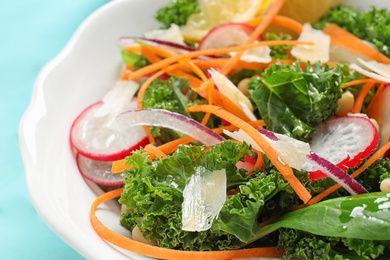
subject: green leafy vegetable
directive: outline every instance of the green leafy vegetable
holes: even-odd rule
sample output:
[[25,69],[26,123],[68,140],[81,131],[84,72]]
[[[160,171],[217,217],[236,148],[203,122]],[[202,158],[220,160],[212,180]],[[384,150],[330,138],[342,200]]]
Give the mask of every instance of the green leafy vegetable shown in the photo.
[[133,70],[137,70],[148,65],[150,65],[150,62],[141,54],[137,54],[124,49],[123,48],[121,52],[122,58],[123,60],[126,65],[130,65],[133,66]]
[[310,233],[294,229],[281,228],[279,236],[279,248],[284,248],[285,252],[282,258],[289,259],[303,258],[309,260],[313,259],[330,260],[336,259],[355,260],[387,259],[379,256],[388,256],[390,252],[390,241],[368,240],[326,236],[327,237],[315,235]]
[[[235,165],[239,160],[243,160],[245,155],[253,156],[253,152],[247,144],[240,144],[228,141],[209,148],[202,146],[180,146],[178,151],[164,159],[153,162],[146,157],[141,155],[142,151],[137,151],[127,158],[128,164],[132,165],[132,169],[124,174],[125,189],[120,199],[120,203],[125,204],[128,210],[124,213],[121,223],[130,229],[137,225],[146,238],[154,238],[161,247],[189,250],[222,250],[239,248],[245,242],[251,239],[259,231],[259,224],[257,220],[268,200],[289,186],[279,173],[269,174],[258,172],[248,176],[245,174],[245,170],[237,170]],[[238,194],[229,196],[219,215],[209,230],[198,232],[190,232],[181,230],[181,220],[183,196],[182,192],[198,166],[203,166],[209,171],[225,169],[227,178],[227,189],[238,188]]]
[[316,235],[341,237],[368,240],[390,240],[390,207],[390,192],[377,192],[347,197],[343,197],[327,200],[305,208],[288,213],[270,225],[275,226],[296,229],[308,232]]
[[343,77],[339,66],[332,68],[326,65],[323,67],[320,62],[316,62],[313,67],[307,62],[305,72],[300,67],[300,62],[291,66],[278,64],[272,65],[262,74],[263,79],[257,78],[253,78],[248,85],[251,95],[252,100],[256,103],[261,116],[266,123],[269,130],[287,135],[303,141],[310,141],[309,134],[315,131],[313,126],[326,121],[335,115],[338,109],[337,101],[342,95],[341,85]]
[[171,2],[167,5],[159,9],[157,13],[156,18],[159,22],[163,23],[166,28],[169,28],[172,23],[179,25],[185,25],[189,16],[192,14],[199,13],[200,11],[198,0],[177,0]]
[[[145,92],[142,102],[144,108],[164,109],[184,115],[191,118],[197,115],[189,114],[186,111],[186,107],[203,99],[189,87],[188,78],[171,76],[168,80],[156,79],[149,85]],[[151,127],[151,132],[154,137],[161,136],[163,140],[168,141],[176,137],[176,138],[182,135],[172,130],[165,129],[164,133],[161,132],[161,128],[157,127]]]
[[[272,59],[277,59],[281,60],[288,59],[289,57],[288,49],[289,51],[291,48],[291,46],[287,45],[281,45],[279,46],[270,46],[271,51],[270,56],[271,54]],[[285,41],[290,40],[292,39],[291,35],[280,33],[282,34],[278,35],[273,33],[267,33],[266,35],[266,39],[269,41],[276,41],[281,40]]]
[[321,29],[331,23],[334,23],[362,39],[374,43],[378,50],[387,56],[390,56],[390,12],[386,9],[378,9],[374,6],[372,6],[370,11],[364,12],[356,11],[352,6],[346,7],[339,5],[331,9],[318,23],[314,25],[314,28]]

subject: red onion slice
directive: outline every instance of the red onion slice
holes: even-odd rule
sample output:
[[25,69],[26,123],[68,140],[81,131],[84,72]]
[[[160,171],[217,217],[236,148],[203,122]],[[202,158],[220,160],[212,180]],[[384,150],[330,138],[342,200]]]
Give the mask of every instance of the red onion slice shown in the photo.
[[118,116],[117,119],[119,123],[127,127],[141,125],[153,126],[160,127],[169,128],[182,133],[190,136],[208,146],[211,146],[219,143],[225,140],[223,137],[198,122],[183,115],[166,110],[162,109],[143,109],[139,110],[131,110],[123,113]]
[[306,158],[306,162],[311,164],[312,166],[317,168],[338,183],[348,191],[352,195],[367,193],[367,190],[359,183],[349,175],[338,167],[332,163],[313,152],[310,152]]
[[182,51],[193,51],[197,49],[189,46],[176,43],[157,39],[151,39],[143,37],[120,37],[119,40],[119,44],[123,46],[127,45],[131,45],[139,41],[147,43],[151,43],[155,45],[159,45],[173,48]]

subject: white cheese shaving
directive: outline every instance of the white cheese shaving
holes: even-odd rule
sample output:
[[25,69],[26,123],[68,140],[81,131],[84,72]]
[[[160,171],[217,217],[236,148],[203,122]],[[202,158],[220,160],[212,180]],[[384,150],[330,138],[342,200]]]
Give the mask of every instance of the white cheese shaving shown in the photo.
[[166,29],[160,29],[147,32],[144,33],[145,38],[152,39],[167,41],[179,44],[184,45],[184,39],[179,26],[175,24],[171,24],[170,28]]
[[116,123],[115,117],[121,113],[127,111],[131,109],[135,109],[134,102],[132,104],[132,99],[139,87],[138,83],[134,81],[130,81],[126,80],[127,81],[117,81],[112,89],[104,96],[102,100],[103,104],[94,114],[95,117],[103,117],[107,116],[112,118],[112,120],[108,120],[105,124],[105,127],[114,129],[118,127],[114,124]]
[[356,59],[363,65],[367,68],[377,73],[386,78],[390,79],[390,64],[385,64],[377,62],[373,60],[368,61],[364,61],[364,60],[360,58]]
[[190,180],[183,191],[182,216],[182,230],[191,231],[202,231],[207,230],[211,227],[213,220],[217,218],[226,200],[226,170],[224,169],[211,172],[202,166],[196,167],[196,173],[192,175]]
[[[306,158],[310,151],[310,146],[309,144],[284,135],[275,133],[275,134],[279,140],[275,141],[270,139],[266,136],[262,134],[262,135],[266,140],[277,152],[281,160],[286,163],[291,167],[296,169],[301,170]],[[231,132],[224,130],[224,133],[232,138],[240,141],[244,141],[249,144],[254,148],[262,152],[263,152],[259,145],[245,132],[241,129],[234,132]]]
[[214,82],[221,94],[225,96],[244,112],[247,117],[252,121],[253,121],[257,120],[254,114],[253,113],[253,107],[251,102],[228,78],[212,68],[209,72]]
[[[241,55],[240,60],[251,63],[251,62],[262,63],[268,63],[272,61],[272,57],[270,56],[271,50],[268,46],[259,46],[261,47],[257,47],[250,49],[247,50]],[[233,52],[229,54],[232,56],[235,55],[235,52]]]
[[313,29],[309,23],[305,23],[302,32],[299,37],[297,41],[306,42],[313,42],[315,45],[297,45],[291,48],[291,54],[300,60],[305,62],[307,61],[314,62],[318,61],[325,62],[329,61],[330,37],[322,32],[321,30],[317,30]]
[[356,64],[354,64],[354,63],[350,65],[350,69],[352,69],[368,77],[382,81],[389,83],[390,83],[390,79],[382,76],[376,73],[374,73],[364,69]]

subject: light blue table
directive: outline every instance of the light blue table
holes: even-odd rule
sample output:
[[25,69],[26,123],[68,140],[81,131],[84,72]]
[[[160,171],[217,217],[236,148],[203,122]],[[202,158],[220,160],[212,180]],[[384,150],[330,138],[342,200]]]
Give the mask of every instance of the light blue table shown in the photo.
[[27,191],[18,140],[18,132],[19,122],[29,103],[35,79],[42,67],[58,54],[68,41],[77,28],[86,17],[109,0],[76,0],[60,1],[40,0],[32,1],[28,0],[12,1],[0,0],[0,163],[1,167],[0,174],[0,259],[82,259],[82,257],[58,237],[54,232],[49,229],[36,212],[31,202]]

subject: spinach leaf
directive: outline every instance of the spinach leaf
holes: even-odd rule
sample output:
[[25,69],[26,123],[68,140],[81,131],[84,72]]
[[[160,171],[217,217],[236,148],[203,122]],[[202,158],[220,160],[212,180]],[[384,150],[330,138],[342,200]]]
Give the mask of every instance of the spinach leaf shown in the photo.
[[337,198],[324,201],[311,206],[287,214],[275,222],[270,225],[273,226],[296,229],[308,232],[316,235],[340,237],[370,240],[390,240],[390,207],[390,192],[379,192],[375,193],[370,193],[354,196]]

